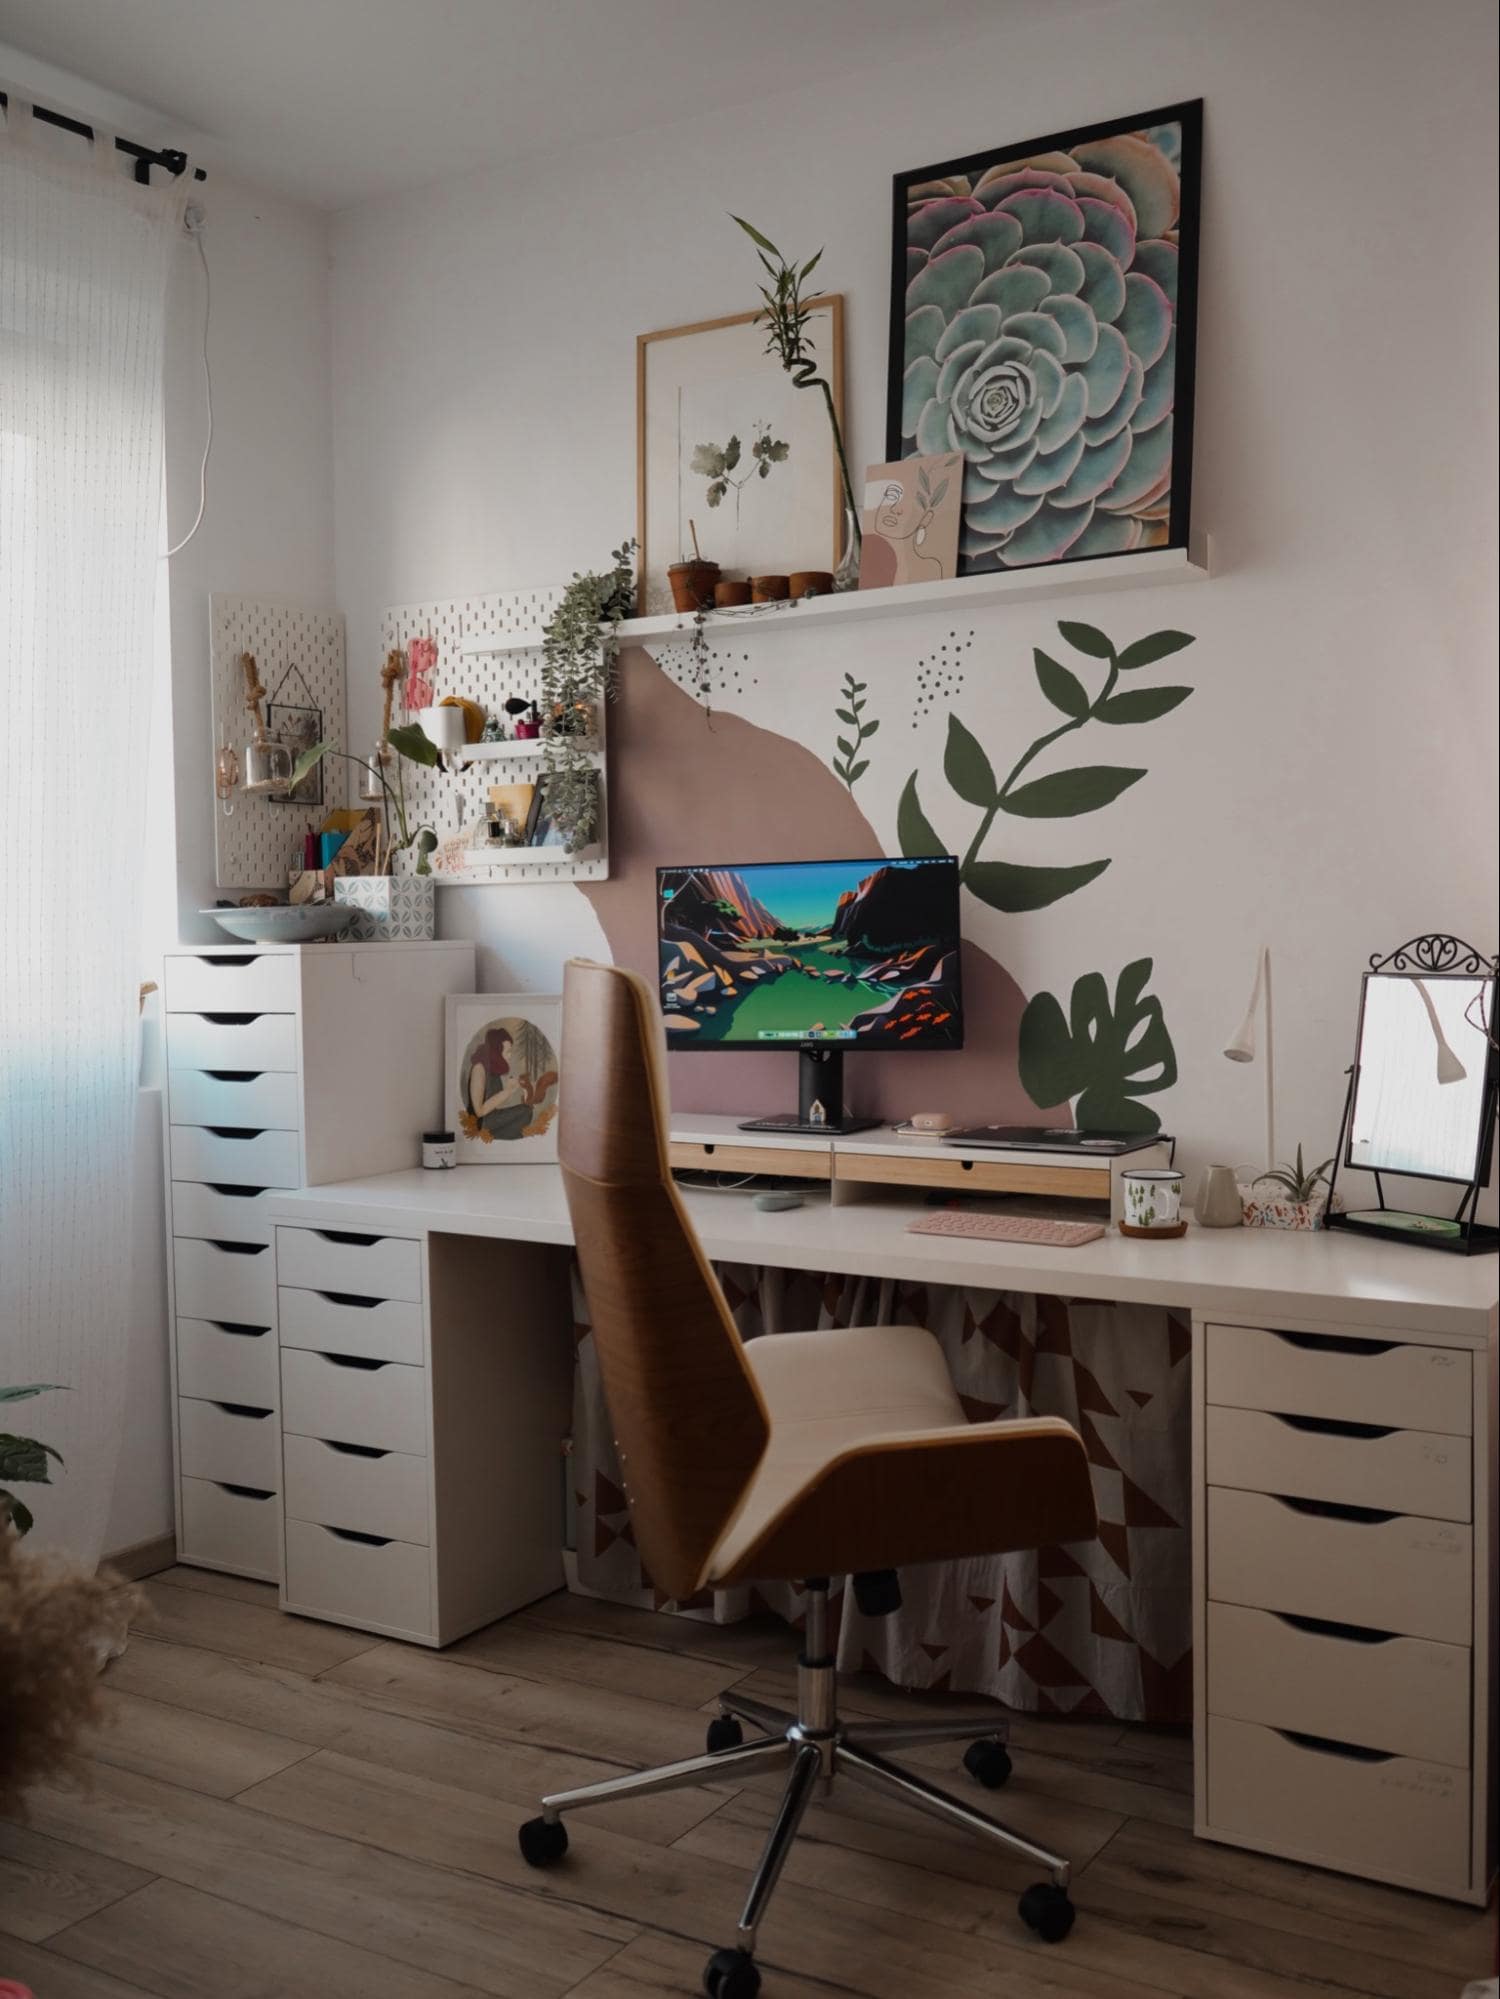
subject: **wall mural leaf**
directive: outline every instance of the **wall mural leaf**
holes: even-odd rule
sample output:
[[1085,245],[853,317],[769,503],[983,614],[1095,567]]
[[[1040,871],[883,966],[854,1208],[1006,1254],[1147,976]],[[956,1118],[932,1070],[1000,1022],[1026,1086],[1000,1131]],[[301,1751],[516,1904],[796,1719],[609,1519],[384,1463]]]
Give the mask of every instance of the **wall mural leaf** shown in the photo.
[[1096,719],[1113,725],[1136,724],[1156,719],[1178,707],[1193,691],[1190,687],[1139,688],[1116,694],[1096,704],[1094,711]]
[[1068,644],[1088,656],[1100,659],[1113,660],[1115,656],[1114,649],[1108,638],[1096,628],[1088,624],[1074,621],[1059,621],[1058,630]]
[[902,854],[911,858],[945,854],[949,850],[938,837],[922,810],[917,791],[917,772],[913,771],[904,787],[897,809],[897,835]]
[[1112,1004],[1103,973],[1088,973],[1074,982],[1067,1016],[1052,993],[1035,994],[1023,1013],[1019,1034],[1019,1072],[1024,1089],[1039,1107],[1077,1098],[1073,1118],[1082,1129],[1144,1133],[1160,1130],[1160,1115],[1137,1099],[1169,1089],[1177,1081],[1177,1060],[1160,999],[1145,992],[1154,965],[1151,958],[1141,958],[1126,966],[1117,979]]
[[1004,811],[1018,816],[1036,818],[1074,816],[1104,808],[1147,773],[1142,769],[1099,765],[1082,766],[1050,774],[1012,792],[1001,800]]
[[838,698],[844,705],[835,707],[835,717],[853,731],[852,738],[841,735],[835,737],[837,754],[832,763],[833,772],[852,790],[858,779],[868,768],[868,759],[859,758],[860,746],[878,731],[879,720],[864,720],[866,683],[854,681],[852,674],[846,673]]
[[993,808],[998,798],[998,785],[989,758],[977,739],[954,714],[950,714],[944,761],[944,772],[953,790],[967,803],[987,809]]
[[1023,913],[1048,906],[1087,885],[1111,865],[1109,858],[1081,865],[1052,867],[1032,866],[1003,862],[965,862],[960,875],[964,885],[981,900],[1003,913]]
[[1070,671],[1037,647],[1033,654],[1036,673],[1043,693],[1052,705],[1071,718],[1080,719],[1089,714],[1090,698],[1082,682]]
[[1118,665],[1121,671],[1134,671],[1163,659],[1193,643],[1193,636],[1171,629],[1148,635],[1128,646],[1118,657]]

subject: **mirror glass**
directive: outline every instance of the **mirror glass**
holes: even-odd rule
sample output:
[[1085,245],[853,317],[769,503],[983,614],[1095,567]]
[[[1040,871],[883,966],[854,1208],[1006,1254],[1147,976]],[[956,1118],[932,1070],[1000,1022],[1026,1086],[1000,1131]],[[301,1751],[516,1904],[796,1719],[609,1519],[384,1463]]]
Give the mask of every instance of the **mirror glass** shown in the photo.
[[1494,988],[1490,979],[1471,977],[1371,974],[1365,977],[1357,1060],[1359,1069],[1347,1157],[1350,1167],[1464,1182],[1474,1177],[1478,1162],[1489,1046],[1482,1022],[1493,1017]]

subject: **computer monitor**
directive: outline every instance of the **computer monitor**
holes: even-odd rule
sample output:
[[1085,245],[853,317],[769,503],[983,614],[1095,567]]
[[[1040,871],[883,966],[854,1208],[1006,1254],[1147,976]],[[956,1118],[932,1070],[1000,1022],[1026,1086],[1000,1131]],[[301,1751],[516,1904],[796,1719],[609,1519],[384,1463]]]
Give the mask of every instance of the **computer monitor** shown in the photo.
[[846,1119],[842,1107],[842,1056],[858,1050],[959,1049],[963,1043],[957,860],[947,856],[672,866],[657,870],[660,995],[669,1049],[786,1051],[799,1053],[799,1111],[744,1127],[849,1131],[879,1121]]

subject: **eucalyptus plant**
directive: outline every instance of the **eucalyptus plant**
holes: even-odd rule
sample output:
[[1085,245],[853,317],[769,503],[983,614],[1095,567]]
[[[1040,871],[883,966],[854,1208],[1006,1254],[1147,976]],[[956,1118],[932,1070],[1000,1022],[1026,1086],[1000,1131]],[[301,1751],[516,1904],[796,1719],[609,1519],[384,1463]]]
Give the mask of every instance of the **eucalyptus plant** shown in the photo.
[[544,630],[540,704],[544,715],[543,794],[546,812],[562,836],[567,852],[574,853],[597,837],[601,797],[598,770],[580,735],[568,725],[570,716],[581,707],[595,707],[613,694],[619,625],[634,609],[634,556],[638,545],[632,537],[611,553],[612,567],[604,572],[574,573]]

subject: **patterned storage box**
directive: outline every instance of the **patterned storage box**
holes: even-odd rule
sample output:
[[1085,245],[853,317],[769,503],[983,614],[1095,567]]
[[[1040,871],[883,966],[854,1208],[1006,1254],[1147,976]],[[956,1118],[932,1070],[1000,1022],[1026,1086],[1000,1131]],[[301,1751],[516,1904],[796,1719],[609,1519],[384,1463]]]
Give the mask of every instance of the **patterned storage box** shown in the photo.
[[431,876],[357,876],[337,877],[333,884],[335,901],[350,907],[352,914],[350,935],[362,941],[431,941],[435,934],[435,882]]

